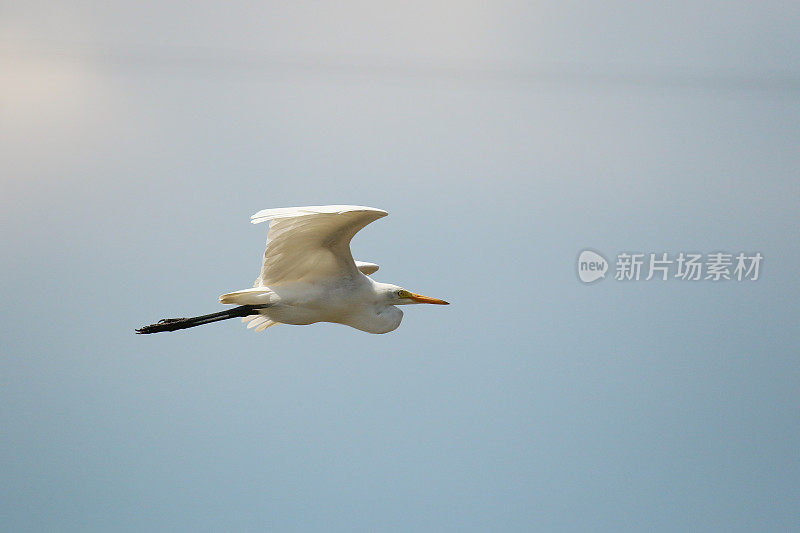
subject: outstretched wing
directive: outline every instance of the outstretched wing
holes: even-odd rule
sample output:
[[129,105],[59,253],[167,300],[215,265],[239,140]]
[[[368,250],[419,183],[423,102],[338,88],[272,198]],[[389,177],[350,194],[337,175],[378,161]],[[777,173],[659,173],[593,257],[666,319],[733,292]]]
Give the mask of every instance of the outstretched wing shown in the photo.
[[260,275],[256,280],[255,286],[275,285],[295,281],[316,281],[326,278],[355,276],[359,273],[350,251],[350,241],[357,232],[371,222],[388,214],[382,210],[362,206],[330,205],[269,209],[260,211],[251,217],[251,223],[270,222],[263,264]]

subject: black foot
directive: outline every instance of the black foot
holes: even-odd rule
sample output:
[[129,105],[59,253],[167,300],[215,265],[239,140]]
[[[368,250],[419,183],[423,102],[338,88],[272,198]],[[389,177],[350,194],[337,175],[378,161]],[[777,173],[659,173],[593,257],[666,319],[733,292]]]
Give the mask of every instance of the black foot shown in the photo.
[[173,323],[187,320],[188,319],[184,317],[182,318],[167,318],[159,320],[160,321],[156,324],[169,324]]
[[185,318],[176,318],[160,319],[157,323],[149,325],[144,326],[134,330],[138,334],[148,334],[165,331],[172,331],[164,327],[165,326],[179,322],[185,321],[188,319],[184,317]]

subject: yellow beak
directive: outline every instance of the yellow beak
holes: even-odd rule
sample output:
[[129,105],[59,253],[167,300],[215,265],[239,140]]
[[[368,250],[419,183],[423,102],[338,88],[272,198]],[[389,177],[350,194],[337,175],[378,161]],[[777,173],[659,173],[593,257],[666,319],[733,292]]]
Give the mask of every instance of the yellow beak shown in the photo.
[[449,305],[449,302],[439,299],[425,296],[417,294],[411,293],[410,299],[417,303],[423,303],[443,305]]

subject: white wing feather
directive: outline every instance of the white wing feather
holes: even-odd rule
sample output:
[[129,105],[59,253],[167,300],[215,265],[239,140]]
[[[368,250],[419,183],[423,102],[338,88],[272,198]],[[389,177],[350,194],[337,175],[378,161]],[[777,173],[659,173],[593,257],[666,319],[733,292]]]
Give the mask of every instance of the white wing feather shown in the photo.
[[357,259],[355,262],[357,269],[366,275],[371,275],[379,269],[379,265],[373,263],[358,261]]
[[259,332],[279,323],[276,322],[263,315],[249,315],[242,318],[242,322],[247,323],[247,329],[255,328],[255,331]]
[[[352,277],[359,272],[351,254],[350,241],[357,232],[371,222],[388,214],[382,210],[363,206],[329,205],[272,209],[262,210],[250,217],[253,224],[271,220],[261,272],[255,283],[255,287],[298,281],[314,282],[324,278],[341,277]],[[361,263],[369,268],[374,265]]]

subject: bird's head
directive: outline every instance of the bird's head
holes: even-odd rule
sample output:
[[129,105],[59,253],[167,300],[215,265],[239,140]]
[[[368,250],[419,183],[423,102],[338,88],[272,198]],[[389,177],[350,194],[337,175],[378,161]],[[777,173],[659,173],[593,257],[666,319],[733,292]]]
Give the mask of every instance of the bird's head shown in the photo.
[[449,302],[439,299],[421,295],[406,290],[399,286],[386,284],[385,289],[385,295],[388,297],[390,305],[401,305],[422,303],[444,305],[449,305]]

